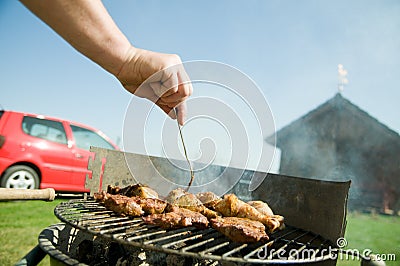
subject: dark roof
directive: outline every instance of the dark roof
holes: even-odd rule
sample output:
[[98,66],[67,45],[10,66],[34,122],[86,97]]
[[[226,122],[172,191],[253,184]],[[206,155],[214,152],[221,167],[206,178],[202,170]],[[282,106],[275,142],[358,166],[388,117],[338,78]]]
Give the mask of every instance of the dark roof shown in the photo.
[[[330,126],[328,122],[322,123],[326,127],[331,127],[338,126],[338,124],[347,124],[349,117],[355,118],[358,122],[362,123],[367,130],[384,139],[399,142],[400,138],[399,134],[380,122],[376,119],[345,98],[338,92],[335,96],[308,113],[276,132],[276,145],[279,147],[287,138],[291,138],[293,135],[305,130],[311,125],[312,125],[315,131],[322,120],[330,120]],[[274,136],[270,136],[265,139],[269,143],[273,143]],[[350,126],[349,130],[351,130]]]
[[[352,179],[352,189],[349,198],[352,206],[372,206],[386,208],[393,207],[397,200],[400,205],[400,197],[395,196],[400,194],[400,135],[377,120],[345,98],[340,93],[335,96],[300,118],[280,130],[276,134],[276,146],[281,149],[280,173],[282,174],[337,181]],[[275,136],[271,136],[272,141]]]

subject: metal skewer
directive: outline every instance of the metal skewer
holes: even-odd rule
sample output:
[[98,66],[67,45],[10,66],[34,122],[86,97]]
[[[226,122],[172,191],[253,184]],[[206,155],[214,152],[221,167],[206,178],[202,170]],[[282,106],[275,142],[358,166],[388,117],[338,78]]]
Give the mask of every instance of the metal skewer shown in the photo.
[[174,108],[175,116],[176,114],[176,119],[178,127],[181,140],[184,152],[185,157],[188,163],[190,171],[190,181],[187,188],[186,187],[186,191],[188,191],[190,187],[191,186],[194,179],[194,173],[191,162],[190,161],[188,157],[186,148],[182,132],[181,127],[178,120],[178,109],[176,108]]

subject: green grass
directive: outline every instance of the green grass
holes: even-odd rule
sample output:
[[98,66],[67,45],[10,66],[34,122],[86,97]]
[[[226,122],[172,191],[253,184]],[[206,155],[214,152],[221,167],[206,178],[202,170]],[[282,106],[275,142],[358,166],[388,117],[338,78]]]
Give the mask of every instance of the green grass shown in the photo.
[[[38,244],[38,236],[43,229],[52,224],[60,222],[53,213],[54,207],[62,201],[56,200],[52,202],[36,201],[18,201],[0,202],[0,265],[13,265],[26,255],[28,252]],[[38,265],[50,265],[48,256]]]
[[[33,201],[18,201],[0,202],[0,265],[13,265],[28,253],[33,248],[37,245],[39,233],[48,226],[60,222],[53,213],[54,207],[63,200],[57,200],[53,202]],[[355,213],[350,213],[347,218],[348,222],[345,238],[349,244],[344,249],[357,249],[361,252],[365,249],[370,249],[376,254],[396,254],[396,261],[388,261],[385,263],[389,266],[399,265],[400,257],[400,217],[393,217],[378,215],[371,215]],[[361,262],[352,260],[341,259],[338,263],[339,266],[359,266]],[[38,265],[43,266],[49,265],[49,257],[48,256]]]
[[[395,254],[396,261],[385,261],[387,266],[392,266],[399,265],[400,259],[400,217],[396,216],[391,216],[351,213],[347,217],[348,222],[345,235],[348,245],[343,249],[356,249],[361,252],[367,249],[371,250],[373,254]],[[360,265],[360,261],[353,261],[351,257],[347,259],[344,255],[343,259],[338,262],[338,266]]]

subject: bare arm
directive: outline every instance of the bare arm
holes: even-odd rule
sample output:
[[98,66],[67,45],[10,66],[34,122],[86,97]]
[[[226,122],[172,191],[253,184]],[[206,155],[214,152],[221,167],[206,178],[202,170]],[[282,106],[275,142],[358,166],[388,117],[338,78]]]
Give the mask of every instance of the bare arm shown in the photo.
[[[172,67],[183,63],[177,55],[158,53],[135,48],[117,26],[100,0],[20,0],[24,5],[54,30],[78,51],[98,64],[117,78],[126,90],[140,97],[146,98],[154,102],[166,113],[174,118],[173,108],[177,106],[180,110],[178,120],[182,125],[184,121],[185,109],[182,104],[193,91],[187,75],[183,67]],[[157,73],[151,82],[150,86],[143,86],[143,89],[137,91],[138,87],[146,80],[155,73]]]
[[101,1],[97,0],[82,1],[78,0],[22,0],[21,2],[36,15],[47,24],[76,49],[111,73],[115,75],[119,72],[122,65],[127,59],[129,49],[132,47],[125,36],[116,25],[103,5]]

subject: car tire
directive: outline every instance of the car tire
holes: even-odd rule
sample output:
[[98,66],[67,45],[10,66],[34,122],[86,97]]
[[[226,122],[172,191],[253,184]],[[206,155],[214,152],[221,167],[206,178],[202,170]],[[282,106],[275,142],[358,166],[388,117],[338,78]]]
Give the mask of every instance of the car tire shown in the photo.
[[1,180],[1,187],[8,188],[18,188],[31,189],[35,189],[39,188],[40,183],[38,173],[32,168],[28,166],[22,165],[16,165],[10,167],[5,171]]

